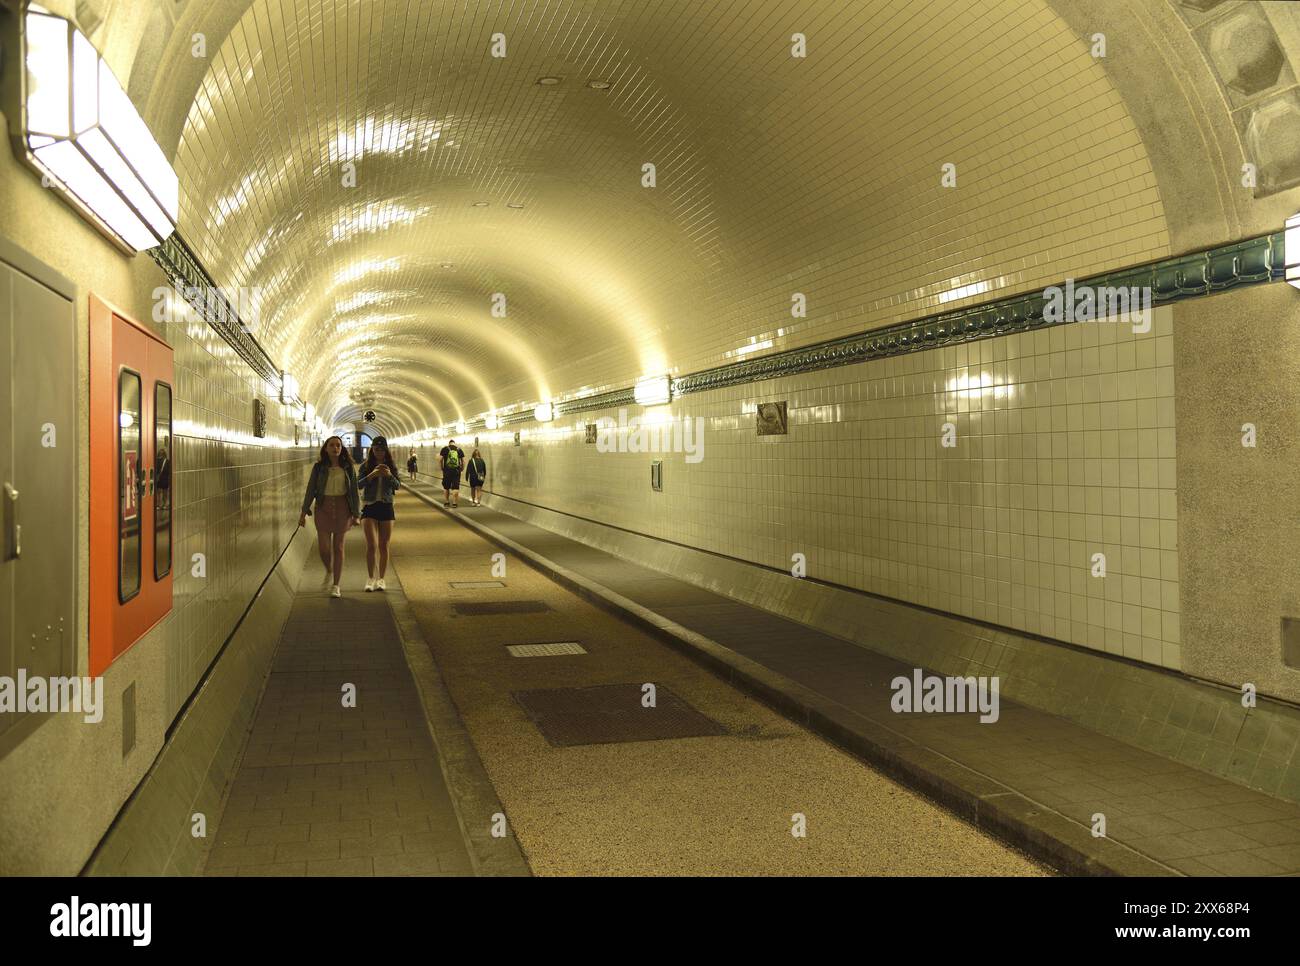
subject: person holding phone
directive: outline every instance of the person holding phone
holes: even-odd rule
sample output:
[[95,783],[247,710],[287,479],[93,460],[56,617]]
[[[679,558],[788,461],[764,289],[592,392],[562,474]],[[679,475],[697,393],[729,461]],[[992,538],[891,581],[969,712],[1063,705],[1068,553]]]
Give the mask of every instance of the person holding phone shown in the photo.
[[395,493],[400,487],[399,473],[385,437],[379,436],[373,440],[357,480],[357,486],[362,492],[363,509],[361,515],[367,543],[367,566],[369,578],[364,588],[367,592],[385,590],[385,577],[389,554],[389,546],[395,515],[393,503]]

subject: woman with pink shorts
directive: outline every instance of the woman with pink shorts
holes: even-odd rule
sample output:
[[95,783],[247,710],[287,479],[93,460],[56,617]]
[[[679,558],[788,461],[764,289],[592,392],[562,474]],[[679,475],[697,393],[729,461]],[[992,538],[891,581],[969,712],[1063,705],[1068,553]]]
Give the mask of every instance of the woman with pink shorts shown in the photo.
[[332,435],[321,447],[319,460],[313,465],[302,507],[298,527],[305,527],[307,515],[314,516],[318,539],[318,550],[324,569],[324,586],[331,587],[330,595],[336,598],[341,596],[340,582],[344,559],[344,539],[349,528],[359,522],[360,511],[356,475],[352,461],[340,437]]

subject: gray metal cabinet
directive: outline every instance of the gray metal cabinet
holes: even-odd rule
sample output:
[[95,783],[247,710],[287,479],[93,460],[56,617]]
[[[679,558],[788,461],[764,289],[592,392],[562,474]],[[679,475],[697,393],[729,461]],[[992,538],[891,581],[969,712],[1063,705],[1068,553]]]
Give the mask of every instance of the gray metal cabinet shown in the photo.
[[[16,688],[19,673],[48,679],[75,675],[77,602],[77,461],[78,457],[76,319],[74,285],[5,240],[0,238],[0,674]],[[0,756],[4,755],[45,718],[41,715],[5,713],[0,714]]]

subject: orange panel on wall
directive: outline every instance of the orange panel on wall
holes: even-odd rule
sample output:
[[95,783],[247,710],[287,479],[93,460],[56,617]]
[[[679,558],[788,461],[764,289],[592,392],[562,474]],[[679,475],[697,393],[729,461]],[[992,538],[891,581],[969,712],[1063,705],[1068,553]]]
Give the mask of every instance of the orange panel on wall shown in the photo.
[[89,635],[91,676],[99,674],[172,609],[172,409],[173,353],[169,346],[146,328],[92,294],[90,301],[90,488]]

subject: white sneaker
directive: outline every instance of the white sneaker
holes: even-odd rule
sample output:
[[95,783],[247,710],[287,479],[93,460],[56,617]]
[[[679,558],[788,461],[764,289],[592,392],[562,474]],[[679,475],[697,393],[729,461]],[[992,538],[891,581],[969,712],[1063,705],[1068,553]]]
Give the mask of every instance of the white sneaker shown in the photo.
[[372,579],[366,582],[364,590],[367,592],[371,592],[375,590],[375,581]]
[[341,598],[341,588],[337,585],[333,585],[330,596],[334,598]]
[[386,586],[385,581],[382,577],[375,582],[375,590],[380,591],[386,591]]

